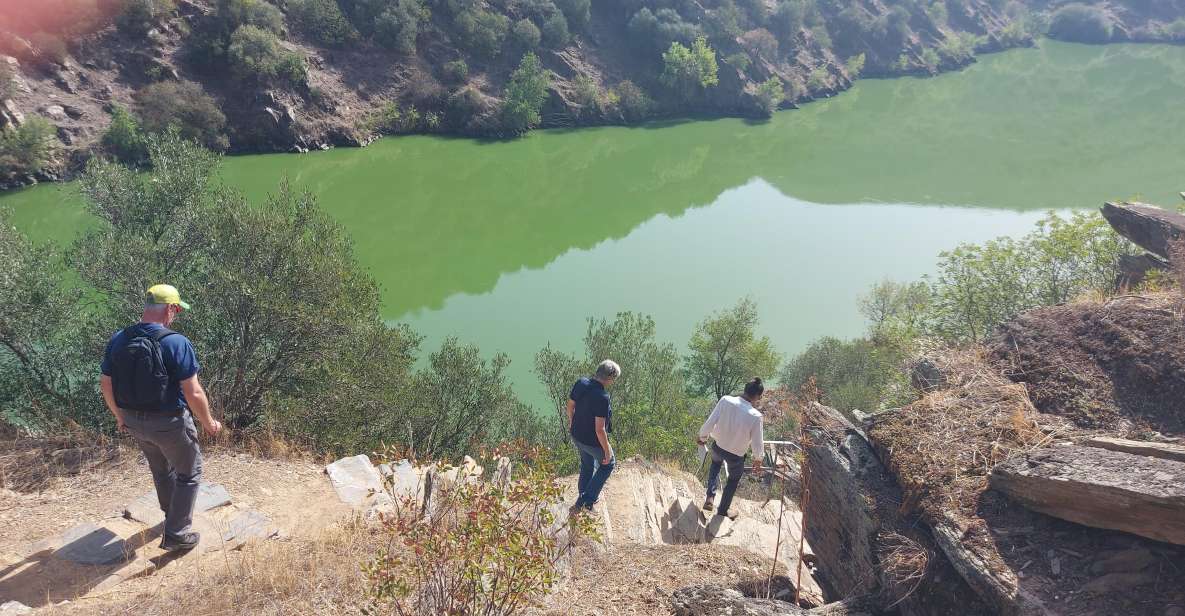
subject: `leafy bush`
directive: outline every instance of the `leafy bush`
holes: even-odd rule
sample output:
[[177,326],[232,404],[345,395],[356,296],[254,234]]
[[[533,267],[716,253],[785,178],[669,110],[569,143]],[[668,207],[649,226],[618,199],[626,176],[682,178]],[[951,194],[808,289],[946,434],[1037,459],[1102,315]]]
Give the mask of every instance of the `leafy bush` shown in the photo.
[[810,29],[813,39],[820,49],[825,50],[830,50],[833,46],[832,39],[825,24],[820,23]]
[[118,160],[129,165],[140,165],[147,161],[147,147],[144,136],[135,117],[120,105],[114,105],[111,122],[100,141],[104,150]]
[[814,69],[809,75],[807,82],[807,88],[812,92],[817,92],[830,87],[830,75],[825,66]]
[[778,42],[771,32],[763,28],[759,28],[746,32],[742,37],[742,42],[745,47],[751,51],[760,55],[766,59],[772,61],[776,59],[778,55]]
[[814,342],[803,352],[787,363],[780,375],[781,384],[795,389],[814,377],[822,403],[845,412],[856,409],[870,413],[907,400],[901,399],[908,393],[908,385],[905,381],[904,363],[907,356],[903,348],[895,345],[879,345],[864,337],[846,341],[831,337],[824,337]]
[[358,33],[342,12],[336,0],[293,0],[289,5],[288,15],[300,29],[318,43],[329,46],[340,46],[350,43],[358,37]]
[[417,38],[422,26],[430,18],[430,10],[419,0],[394,0],[390,7],[384,10],[377,18],[374,23],[374,39],[380,44],[389,48],[398,50],[404,53],[411,53],[415,51]]
[[411,131],[419,127],[421,116],[418,110],[413,106],[402,110],[397,103],[392,102],[385,105],[367,119],[363,127],[368,132],[379,132],[383,134],[393,134]]
[[1089,43],[1105,43],[1111,39],[1113,28],[1112,18],[1102,7],[1077,3],[1070,3],[1059,8],[1053,13],[1050,24],[1048,34],[1054,38],[1070,41]]
[[16,128],[0,129],[0,177],[10,177],[41,172],[51,160],[57,144],[56,129],[49,121],[38,116],[28,116],[23,124]]
[[768,337],[757,337],[756,331],[759,321],[756,303],[746,297],[732,308],[715,314],[697,325],[688,346],[690,353],[685,359],[690,391],[698,395],[710,394],[717,398],[734,393],[746,382],[755,376],[767,378],[773,375],[780,360]]
[[466,81],[468,77],[469,71],[468,64],[462,59],[452,61],[448,62],[443,65],[444,76],[446,80],[452,83],[462,83]]
[[865,63],[865,53],[861,53],[849,58],[845,63],[845,69],[850,79],[855,79],[862,73]]
[[226,119],[215,101],[197,83],[186,81],[164,81],[147,86],[135,94],[137,110],[143,129],[149,132],[163,133],[171,129],[176,130],[181,137],[195,141],[212,150],[221,151],[228,147],[228,140],[225,134]]
[[116,16],[115,23],[120,32],[129,36],[144,36],[150,30],[163,18],[172,13],[176,9],[173,0],[126,0],[120,13]]
[[492,59],[500,53],[503,42],[507,35],[509,28],[509,19],[502,15],[479,9],[461,11],[454,19],[454,25],[458,32],[462,45],[485,59]]
[[791,43],[804,27],[807,7],[805,0],[780,0],[770,17],[770,28],[779,38],[785,44]]
[[275,6],[264,0],[219,0],[213,17],[222,31],[229,35],[242,26],[248,25],[256,27],[278,35],[284,33],[284,18],[282,12]]
[[719,81],[718,77],[715,51],[708,44],[704,37],[698,37],[690,49],[677,42],[672,42],[668,51],[663,53],[664,69],[659,80],[667,86],[686,92],[699,90],[717,85]]
[[389,541],[363,569],[370,583],[370,596],[383,613],[422,616],[442,614],[481,614],[503,616],[523,613],[557,583],[561,559],[568,554],[579,536],[597,537],[593,516],[570,516],[561,522],[553,512],[561,507],[565,492],[543,450],[531,450],[514,469],[513,479],[507,486],[491,481],[457,481],[432,492],[427,515],[423,515],[416,497],[398,497],[395,513],[383,519]]
[[231,37],[226,52],[228,62],[233,73],[240,79],[264,84],[282,82],[294,85],[304,84],[307,79],[307,70],[302,57],[296,52],[285,50],[281,45],[276,35],[264,29],[251,25],[245,25],[238,28]]
[[934,2],[926,6],[925,11],[928,17],[940,28],[947,26],[949,16],[945,0],[935,0]]
[[645,48],[659,51],[667,49],[673,41],[686,45],[690,44],[703,33],[696,24],[685,20],[672,8],[663,8],[653,12],[648,8],[642,8],[633,15],[627,25],[627,29],[633,41]]
[[581,106],[577,113],[580,115],[585,115],[598,112],[602,107],[602,93],[596,81],[590,77],[584,74],[579,74],[573,81],[574,99]]
[[571,30],[577,32],[582,32],[586,27],[589,21],[590,17],[591,0],[557,0],[555,4],[565,17]]
[[517,69],[513,72],[507,85],[505,99],[501,108],[502,129],[511,134],[519,134],[539,124],[541,120],[540,111],[547,96],[547,91],[550,86],[550,76],[534,53],[528,52],[521,60]]
[[926,68],[932,71],[936,70],[941,65],[941,57],[935,49],[931,48],[925,48],[921,54],[921,61]]
[[568,25],[568,21],[561,13],[553,13],[545,19],[542,29],[542,41],[548,48],[557,49],[567,46],[570,41],[571,37]]
[[644,90],[629,80],[623,80],[615,86],[615,91],[623,117],[626,121],[635,122],[648,118],[653,109],[653,101]]
[[741,35],[742,31],[741,25],[743,17],[740,10],[732,0],[723,0],[713,9],[708,11],[705,25],[705,29],[708,35],[714,41],[725,43]]
[[724,63],[742,72],[746,71],[752,63],[750,56],[746,53],[742,52],[737,52],[724,58]]
[[520,50],[529,51],[538,47],[542,36],[539,28],[532,23],[530,19],[523,18],[515,22],[511,29],[510,37],[514,45]]
[[983,38],[968,32],[957,32],[951,34],[939,44],[938,53],[945,60],[960,64],[968,61],[974,57],[975,49],[983,42]]
[[772,116],[773,112],[776,111],[785,98],[785,94],[781,80],[775,76],[765,81],[758,87],[756,95],[759,110],[767,116]]

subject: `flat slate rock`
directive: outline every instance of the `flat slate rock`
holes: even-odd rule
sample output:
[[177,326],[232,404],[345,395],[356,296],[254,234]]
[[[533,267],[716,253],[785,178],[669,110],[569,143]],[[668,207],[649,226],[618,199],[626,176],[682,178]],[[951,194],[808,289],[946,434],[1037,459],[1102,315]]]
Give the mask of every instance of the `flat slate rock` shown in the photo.
[[[154,526],[164,521],[164,514],[160,510],[155,490],[142,495],[125,507],[123,514],[126,518],[137,521],[150,526]],[[207,483],[200,483],[193,513],[201,513],[219,507],[229,505],[232,501],[228,492],[221,484]]]
[[1185,545],[1185,462],[1145,456],[1093,447],[1059,446],[1034,451],[996,466],[991,475],[991,486],[1035,511],[1088,526],[1122,531],[1169,543]]
[[1185,445],[1130,440],[1106,437],[1093,437],[1082,443],[1087,446],[1170,460],[1185,462]]
[[383,489],[382,480],[379,472],[371,462],[368,456],[363,454],[351,457],[343,458],[326,466],[325,471],[328,475],[332,485],[342,502],[356,508],[362,508],[373,494],[381,493]]
[[222,535],[223,542],[242,541],[250,539],[265,539],[276,534],[277,530],[267,516],[257,510],[244,510],[232,518],[226,531]]
[[84,564],[105,565],[126,561],[129,557],[127,546],[124,539],[109,529],[90,523],[86,523],[75,526],[63,533],[58,540],[62,546],[53,553],[56,558]]

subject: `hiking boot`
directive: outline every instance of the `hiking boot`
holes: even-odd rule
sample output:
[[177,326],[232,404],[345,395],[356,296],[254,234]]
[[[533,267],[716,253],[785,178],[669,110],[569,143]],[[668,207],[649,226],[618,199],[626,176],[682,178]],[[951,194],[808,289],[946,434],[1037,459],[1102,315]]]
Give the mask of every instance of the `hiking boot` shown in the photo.
[[703,510],[709,512],[713,511],[714,507],[713,499],[709,496],[705,501],[702,507]]
[[201,535],[197,532],[189,532],[176,535],[165,534],[159,548],[169,552],[190,550],[198,545]]

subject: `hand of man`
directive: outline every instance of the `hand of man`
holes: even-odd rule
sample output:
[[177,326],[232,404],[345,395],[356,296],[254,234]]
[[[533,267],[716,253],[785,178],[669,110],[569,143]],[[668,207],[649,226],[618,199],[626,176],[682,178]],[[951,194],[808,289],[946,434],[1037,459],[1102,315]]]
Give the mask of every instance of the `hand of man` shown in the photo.
[[119,432],[127,432],[126,425],[122,416],[116,416],[117,430]]
[[707,440],[700,438],[697,437],[696,440],[697,444],[703,446],[701,445],[706,445]]
[[603,455],[603,459],[601,460],[601,464],[605,465],[609,464],[613,456],[612,451],[606,451]]
[[209,423],[202,425],[204,431],[211,436],[216,435],[222,430],[222,426],[221,422],[215,419],[211,419]]
[[763,462],[759,459],[755,459],[753,465],[754,471],[760,473],[763,469]]

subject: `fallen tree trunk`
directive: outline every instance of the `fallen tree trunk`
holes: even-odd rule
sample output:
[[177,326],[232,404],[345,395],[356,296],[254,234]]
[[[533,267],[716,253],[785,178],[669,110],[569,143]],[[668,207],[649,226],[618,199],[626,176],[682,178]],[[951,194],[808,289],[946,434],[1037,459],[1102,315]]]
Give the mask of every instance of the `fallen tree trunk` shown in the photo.
[[1140,203],[1117,203],[1107,202],[1101,210],[1103,216],[1116,232],[1142,248],[1166,260],[1170,258],[1172,247],[1185,233],[1185,215],[1169,211],[1152,205]]
[[1094,437],[1082,442],[1086,446],[1123,452],[1139,455],[1176,461],[1185,462],[1185,446],[1166,443],[1159,443],[1104,437]]
[[1185,546],[1185,463],[1093,447],[1059,446],[1038,450],[997,465],[991,475],[991,486],[1035,511],[1088,526],[1123,531],[1162,541]]

